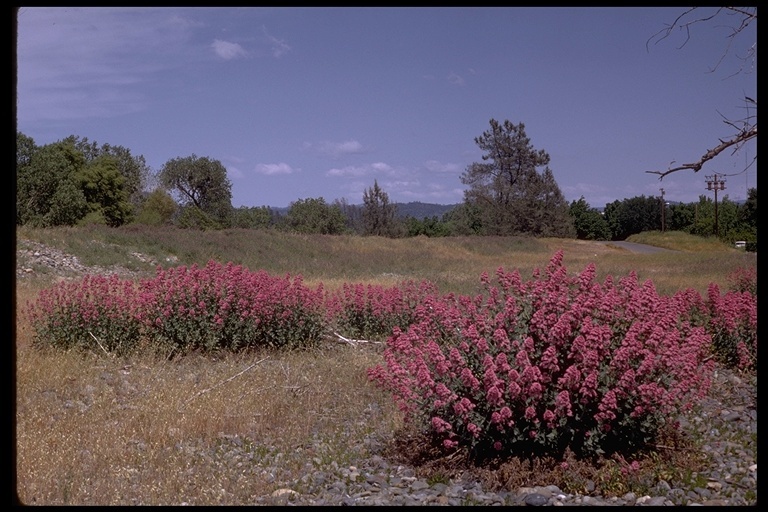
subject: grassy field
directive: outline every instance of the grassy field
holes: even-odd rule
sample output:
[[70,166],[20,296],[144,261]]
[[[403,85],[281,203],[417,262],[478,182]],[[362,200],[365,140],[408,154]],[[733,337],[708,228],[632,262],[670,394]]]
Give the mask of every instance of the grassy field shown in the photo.
[[[308,455],[300,449],[318,436],[326,441],[328,452],[317,456],[343,464],[362,454],[340,429],[351,429],[358,438],[374,433],[385,438],[395,436],[402,421],[390,399],[366,381],[365,370],[380,362],[381,345],[349,346],[332,341],[311,353],[252,352],[238,355],[194,355],[170,361],[148,355],[115,358],[100,354],[59,353],[31,349],[32,329],[17,312],[15,337],[16,389],[16,490],[22,503],[44,505],[73,504],[91,505],[142,504],[246,504],[275,489],[275,481],[253,468],[229,467],[223,460],[203,461],[192,447],[210,447],[234,436],[245,440],[264,461],[279,453],[286,472],[303,465]],[[394,240],[375,237],[313,236],[264,231],[235,230],[198,232],[170,229],[89,227],[85,228],[17,229],[17,239],[35,240],[75,255],[84,264],[105,267],[120,265],[152,275],[155,266],[204,265],[210,258],[276,274],[301,274],[309,285],[321,283],[330,288],[356,282],[394,284],[404,280],[430,280],[443,292],[477,293],[480,273],[517,268],[525,279],[536,268],[544,268],[555,251],[562,250],[568,272],[578,272],[594,261],[599,279],[636,272],[642,282],[650,278],[661,295],[692,287],[703,294],[711,281],[727,289],[729,273],[740,267],[756,267],[756,255],[681,233],[650,233],[629,240],[675,250],[653,254],[635,254],[609,244],[571,240],[515,238],[415,238]],[[37,267],[34,277],[17,278],[15,291],[17,307],[57,280],[57,275]]]

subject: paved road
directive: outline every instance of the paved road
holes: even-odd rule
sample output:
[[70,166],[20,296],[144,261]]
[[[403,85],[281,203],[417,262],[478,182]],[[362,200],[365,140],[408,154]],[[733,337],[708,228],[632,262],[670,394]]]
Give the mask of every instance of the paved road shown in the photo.
[[645,254],[649,254],[663,252],[676,252],[669,249],[657,247],[649,245],[629,242],[621,241],[598,241],[597,243],[624,248],[634,253]]

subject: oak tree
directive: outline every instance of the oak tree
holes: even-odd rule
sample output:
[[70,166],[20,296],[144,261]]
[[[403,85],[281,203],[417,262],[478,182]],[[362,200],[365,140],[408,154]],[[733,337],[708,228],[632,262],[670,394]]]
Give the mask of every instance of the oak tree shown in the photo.
[[159,178],[162,186],[169,190],[178,194],[180,203],[183,207],[194,207],[222,227],[228,227],[230,223],[232,210],[231,199],[231,184],[227,176],[226,168],[217,160],[192,154],[191,156],[172,159],[166,162],[159,173]]

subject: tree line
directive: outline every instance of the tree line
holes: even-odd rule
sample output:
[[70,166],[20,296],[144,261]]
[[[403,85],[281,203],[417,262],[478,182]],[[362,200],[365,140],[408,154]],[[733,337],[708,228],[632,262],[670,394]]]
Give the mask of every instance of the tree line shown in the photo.
[[483,153],[481,162],[471,163],[459,177],[466,186],[463,202],[441,216],[418,219],[411,216],[399,217],[397,207],[376,181],[364,192],[362,205],[352,205],[342,198],[329,203],[322,197],[295,200],[284,214],[267,207],[232,207],[232,187],[224,166],[216,159],[194,155],[169,159],[157,173],[150,169],[142,155],[133,155],[129,149],[73,136],[39,147],[33,139],[17,131],[16,224],[40,227],[100,223],[114,228],[129,224],[170,225],[188,229],[279,229],[301,233],[340,234],[393,237],[426,236],[501,236],[516,235],[620,241],[633,234],[650,230],[682,231],[703,236],[715,235],[728,243],[738,240],[757,243],[757,190],[749,189],[747,201],[739,205],[725,197],[716,204],[702,194],[696,203],[667,205],[662,198],[640,196],[607,204],[602,212],[581,199],[568,203],[557,185],[547,151],[533,147],[523,124],[490,119],[490,128],[474,140]]

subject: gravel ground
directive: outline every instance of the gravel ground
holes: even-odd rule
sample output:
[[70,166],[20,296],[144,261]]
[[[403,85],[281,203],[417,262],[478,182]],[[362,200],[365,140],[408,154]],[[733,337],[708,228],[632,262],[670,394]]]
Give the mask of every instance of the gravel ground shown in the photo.
[[[321,455],[326,448],[320,440],[302,450],[307,462],[300,474],[284,474],[279,461],[298,454],[271,453],[266,459],[261,457],[257,465],[262,475],[270,475],[278,489],[270,495],[257,498],[256,505],[454,505],[539,505],[562,506],[566,505],[661,506],[695,505],[716,506],[744,506],[757,504],[757,435],[756,380],[740,376],[722,368],[717,374],[711,393],[697,409],[680,418],[681,428],[691,436],[702,436],[704,449],[711,457],[711,466],[701,474],[702,487],[678,488],[665,481],[659,481],[650,495],[638,496],[630,492],[620,497],[604,497],[598,494],[581,495],[567,494],[554,485],[513,489],[491,492],[485,490],[479,480],[468,475],[443,483],[433,483],[417,477],[415,468],[390,463],[382,456],[383,444],[374,439],[365,439],[359,453],[368,453],[365,458],[343,467],[335,463],[324,464]],[[253,458],[252,451],[238,437],[229,437],[209,456],[227,459],[237,468]],[[375,414],[376,406],[369,408]]]

